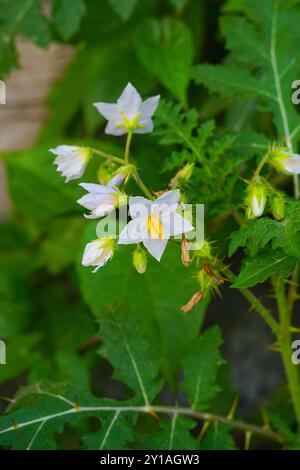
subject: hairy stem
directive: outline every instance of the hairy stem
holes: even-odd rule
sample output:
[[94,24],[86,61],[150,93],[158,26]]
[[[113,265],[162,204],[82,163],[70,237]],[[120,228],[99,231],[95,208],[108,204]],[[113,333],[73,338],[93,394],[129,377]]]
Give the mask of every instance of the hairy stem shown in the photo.
[[99,150],[92,148],[89,147],[89,150],[93,152],[93,153],[102,157],[108,160],[114,161],[120,164],[124,165],[125,163],[126,162],[122,159],[110,154],[108,154]]
[[278,335],[278,340],[280,347],[280,351],[287,379],[289,389],[298,424],[300,425],[300,384],[298,371],[291,358],[291,347],[292,339],[290,318],[290,314],[285,293],[285,287],[284,282],[281,276],[273,277],[273,284],[277,302],[280,321],[280,329]]
[[128,132],[127,137],[125,148],[124,158],[125,164],[128,164],[129,160],[130,147],[132,138],[132,132]]
[[140,188],[144,194],[148,199],[153,200],[154,198],[152,194],[145,184],[143,182],[137,171],[136,170],[133,174],[133,176],[137,184]]

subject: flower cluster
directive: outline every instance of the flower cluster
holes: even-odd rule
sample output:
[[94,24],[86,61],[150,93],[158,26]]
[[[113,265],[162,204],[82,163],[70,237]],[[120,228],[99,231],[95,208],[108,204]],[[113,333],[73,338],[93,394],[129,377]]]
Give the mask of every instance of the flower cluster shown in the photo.
[[[147,264],[146,254],[141,245],[159,262],[171,237],[187,233],[194,229],[191,223],[179,214],[180,202],[180,191],[173,185],[174,189],[164,192],[156,200],[142,181],[135,166],[129,163],[129,151],[132,134],[142,134],[151,132],[153,128],[152,117],[159,103],[159,96],[152,97],[143,102],[137,90],[129,83],[115,104],[109,103],[95,103],[96,108],[108,121],[105,132],[115,136],[127,135],[124,160],[93,149],[64,145],[60,145],[50,151],[56,155],[55,163],[60,171],[66,178],[66,182],[82,177],[89,161],[93,154],[97,154],[116,164],[117,168],[105,184],[87,183],[79,184],[87,193],[76,202],[89,211],[84,216],[89,219],[95,219],[102,218],[123,205],[129,205],[129,212],[131,219],[121,232],[117,244],[138,244],[133,256],[134,266],[139,273],[145,272]],[[107,263],[114,253],[117,241],[111,237],[100,237],[86,245],[83,255],[82,265],[87,266],[94,266],[94,272]],[[128,197],[120,188],[132,176],[147,197],[137,196]],[[177,180],[190,178],[193,166],[183,169],[183,173],[177,176]]]

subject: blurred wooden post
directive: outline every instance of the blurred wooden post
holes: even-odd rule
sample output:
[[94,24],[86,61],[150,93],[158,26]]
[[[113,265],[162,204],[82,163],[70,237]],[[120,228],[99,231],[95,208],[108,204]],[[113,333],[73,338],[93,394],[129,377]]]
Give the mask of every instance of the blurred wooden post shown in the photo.
[[[45,105],[45,101],[49,88],[53,83],[61,74],[66,65],[70,60],[73,54],[72,47],[53,44],[46,51],[37,47],[30,42],[23,40],[18,44],[18,49],[20,60],[20,69],[13,71],[6,82],[6,104],[0,104],[0,152],[11,151],[28,148],[33,144],[43,123],[47,116],[47,108]],[[4,217],[8,214],[10,205],[6,186],[3,166],[0,162],[0,219]]]

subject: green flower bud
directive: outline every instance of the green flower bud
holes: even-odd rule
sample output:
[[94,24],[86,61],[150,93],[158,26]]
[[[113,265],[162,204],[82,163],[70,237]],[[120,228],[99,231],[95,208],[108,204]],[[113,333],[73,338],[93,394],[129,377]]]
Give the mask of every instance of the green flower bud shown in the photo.
[[184,185],[189,181],[192,175],[194,167],[194,163],[187,163],[183,168],[179,170],[170,183],[170,187],[174,188],[183,186]]
[[145,250],[141,249],[143,248],[137,247],[139,248],[136,248],[133,254],[133,264],[137,272],[141,274],[145,273],[147,266],[147,256]]
[[246,204],[246,213],[248,218],[251,219],[263,215],[267,199],[268,189],[267,182],[266,184],[265,180],[258,176],[255,176],[249,184],[247,189]]
[[273,191],[275,192],[272,194],[270,203],[271,209],[273,215],[277,220],[281,220],[284,218],[285,212],[285,202],[282,193]]

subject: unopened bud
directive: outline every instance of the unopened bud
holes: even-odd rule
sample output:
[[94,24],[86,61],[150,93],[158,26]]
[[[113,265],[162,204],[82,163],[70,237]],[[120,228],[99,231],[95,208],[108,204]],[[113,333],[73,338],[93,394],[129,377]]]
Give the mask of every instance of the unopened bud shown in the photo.
[[133,264],[137,272],[141,274],[145,273],[147,266],[147,257],[146,253],[142,248],[138,247],[139,248],[136,248],[133,254]]
[[99,169],[98,168],[97,176],[99,183],[103,185],[107,185],[113,176],[114,171],[114,167],[109,167],[106,165],[101,165]]
[[284,218],[285,212],[285,202],[282,193],[278,192],[274,192],[271,197],[271,202],[270,202],[272,214],[277,220],[281,220]]
[[169,186],[173,188],[180,187],[187,183],[190,179],[192,175],[194,167],[194,163],[187,163],[183,168],[178,171],[171,181]]
[[[194,248],[193,253],[197,256],[201,258],[210,259],[211,257],[211,246],[209,242],[205,240],[202,242],[195,242],[194,244]],[[198,246],[199,244],[199,248]]]
[[274,167],[279,173],[290,174],[300,174],[300,155],[289,152],[288,150],[282,147],[274,147],[270,152],[270,157],[269,161],[270,165]]
[[263,215],[266,203],[268,190],[266,183],[261,177],[257,176],[252,179],[247,189],[246,204],[246,209],[247,217],[250,219]]

